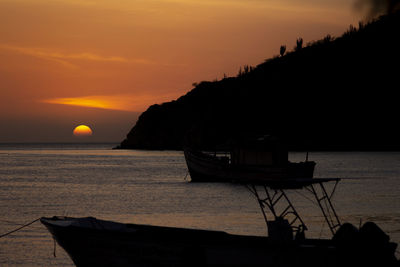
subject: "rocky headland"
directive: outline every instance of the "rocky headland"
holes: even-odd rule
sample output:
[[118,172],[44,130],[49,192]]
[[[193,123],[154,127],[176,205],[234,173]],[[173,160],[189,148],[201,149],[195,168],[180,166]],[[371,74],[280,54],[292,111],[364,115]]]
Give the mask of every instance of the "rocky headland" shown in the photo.
[[270,134],[283,138],[292,150],[400,150],[399,110],[400,42],[400,13],[380,17],[369,23],[350,27],[342,36],[335,38],[329,35],[320,40],[303,45],[302,39],[294,40],[295,47],[291,50],[282,45],[280,55],[269,59],[255,67],[243,66],[236,77],[228,77],[218,81],[199,83],[185,95],[171,102],[150,106],[140,117],[118,148],[131,149],[182,149],[185,137],[190,135],[191,144],[206,149],[211,149],[241,135]]

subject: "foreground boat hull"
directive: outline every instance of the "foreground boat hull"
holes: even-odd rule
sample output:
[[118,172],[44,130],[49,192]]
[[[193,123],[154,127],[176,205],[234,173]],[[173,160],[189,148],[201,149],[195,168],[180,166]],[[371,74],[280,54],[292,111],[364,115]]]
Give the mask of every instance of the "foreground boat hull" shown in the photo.
[[[332,240],[324,240],[308,239],[300,241],[275,241],[265,237],[231,235],[224,232],[129,224],[125,224],[88,218],[74,218],[54,217],[52,218],[42,218],[41,222],[46,226],[60,246],[64,248],[74,262],[76,266],[218,266],[333,266],[348,266],[343,263],[362,263],[361,257],[348,258],[348,254],[336,246]],[[351,256],[357,255],[355,251],[351,251]]]
[[[335,249],[329,240],[317,240],[312,244],[301,246],[295,243],[287,243],[273,242],[265,237],[231,235],[223,232],[139,225],[114,223],[90,218],[82,218],[88,226],[67,225],[59,225],[58,222],[62,222],[63,218],[42,218],[41,222],[46,226],[60,246],[63,247],[77,266],[290,266],[295,263],[299,263],[300,256],[307,259],[309,266],[319,266],[311,263],[309,259],[322,260],[322,258],[329,259],[334,253]],[[319,256],[312,255],[319,251]],[[70,218],[66,220],[80,220]]]

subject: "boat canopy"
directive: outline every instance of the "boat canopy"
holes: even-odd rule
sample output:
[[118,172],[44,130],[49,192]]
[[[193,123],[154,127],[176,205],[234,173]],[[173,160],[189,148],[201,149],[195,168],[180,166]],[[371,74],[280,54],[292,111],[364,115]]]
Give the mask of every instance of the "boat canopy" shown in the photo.
[[272,165],[276,166],[283,165],[287,164],[288,160],[288,151],[286,146],[277,138],[269,135],[265,135],[257,138],[244,138],[237,140],[232,144],[231,155],[231,163],[235,165]]
[[253,185],[260,185],[268,187],[272,189],[299,189],[315,184],[319,184],[334,181],[338,182],[341,178],[301,178],[279,179],[249,179],[245,178],[242,180],[236,180],[235,182],[240,184]]

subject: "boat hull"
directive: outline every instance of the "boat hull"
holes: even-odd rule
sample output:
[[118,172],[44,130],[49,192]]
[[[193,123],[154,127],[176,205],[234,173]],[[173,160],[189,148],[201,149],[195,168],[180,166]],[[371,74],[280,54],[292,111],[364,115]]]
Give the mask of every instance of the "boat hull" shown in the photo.
[[279,240],[266,237],[232,235],[224,232],[155,226],[120,223],[96,219],[91,217],[85,218],[51,217],[53,218],[41,218],[41,222],[45,225],[56,241],[69,255],[77,267],[96,266],[100,267],[107,266],[119,267],[132,266],[225,266],[261,266],[266,267],[273,266],[278,267],[301,266],[313,267],[366,266],[398,266],[399,263],[394,256],[396,244],[387,242],[378,244],[374,242],[371,246],[365,246],[368,242],[355,242],[350,239],[334,240],[319,239]]
[[231,235],[224,232],[140,225],[118,223],[99,220],[92,218],[67,218],[67,220],[85,220],[86,226],[68,225],[59,224],[64,218],[55,217],[51,218],[42,218],[41,222],[46,226],[60,246],[69,254],[76,266],[291,266],[303,262],[310,266],[319,266],[318,261],[327,260],[334,263],[335,248],[330,240],[307,240],[306,244],[300,244],[293,241],[288,243],[273,241],[266,237]]
[[189,149],[185,149],[184,152],[187,165],[191,177],[191,181],[196,182],[245,182],[247,181],[252,183],[257,182],[263,183],[267,181],[275,182],[279,183],[279,181],[293,179],[312,179],[314,170],[316,164],[312,161],[295,163],[288,162],[287,164],[280,166],[245,166],[233,165],[226,161],[222,161],[215,157],[209,156],[197,151]]

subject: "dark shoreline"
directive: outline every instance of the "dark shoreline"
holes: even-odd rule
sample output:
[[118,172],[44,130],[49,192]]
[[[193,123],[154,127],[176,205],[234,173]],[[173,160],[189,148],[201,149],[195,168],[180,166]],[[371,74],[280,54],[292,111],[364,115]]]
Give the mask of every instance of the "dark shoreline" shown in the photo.
[[[291,147],[293,148],[289,148],[289,152],[400,152],[400,147],[386,148],[388,147],[366,147],[362,148],[358,147],[345,148],[339,147],[335,148],[329,147],[324,147],[307,149],[304,147]],[[125,148],[127,147],[122,147],[118,145],[118,146],[112,148],[112,149],[129,150],[134,150],[157,151],[183,151],[183,149],[181,148],[149,148],[137,147],[133,147]],[[211,148],[210,151],[212,151]]]

